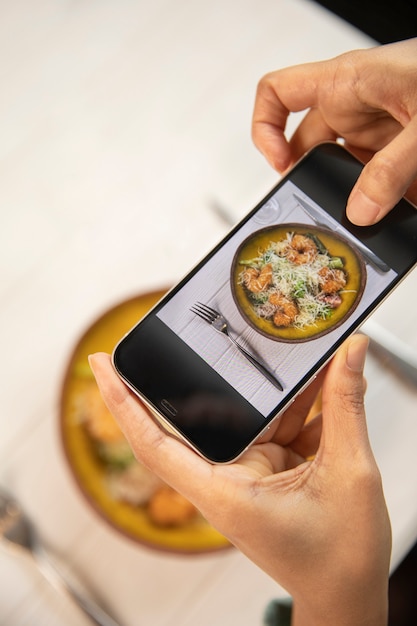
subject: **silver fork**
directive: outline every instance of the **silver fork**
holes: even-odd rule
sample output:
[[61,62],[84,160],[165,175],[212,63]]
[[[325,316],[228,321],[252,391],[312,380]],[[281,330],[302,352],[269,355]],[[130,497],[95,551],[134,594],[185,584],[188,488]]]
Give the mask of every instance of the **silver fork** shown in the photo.
[[283,391],[283,386],[265,366],[261,364],[258,360],[230,335],[227,321],[223,315],[214,309],[202,303],[198,302],[189,310],[212,326],[214,330],[225,335],[248,360],[249,362],[263,374],[265,378],[281,391]]
[[78,606],[90,619],[92,623],[98,626],[120,626],[120,622],[115,619],[84,590],[76,581],[72,582],[58,570],[50,558],[32,522],[26,515],[17,501],[0,487],[0,546],[13,552],[14,548],[24,550],[31,554],[40,571],[52,586],[72,599]]

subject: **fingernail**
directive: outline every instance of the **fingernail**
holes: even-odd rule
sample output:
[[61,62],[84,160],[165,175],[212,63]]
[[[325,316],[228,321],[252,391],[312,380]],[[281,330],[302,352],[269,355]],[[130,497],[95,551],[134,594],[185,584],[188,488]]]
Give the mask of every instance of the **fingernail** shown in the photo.
[[90,354],[89,356],[88,354],[88,362],[91,369],[94,375],[94,362],[95,356],[94,354]]
[[369,342],[365,336],[358,335],[357,337],[350,340],[347,351],[346,359],[346,363],[349,369],[355,372],[362,372],[364,368],[367,350]]
[[360,226],[370,225],[376,222],[382,214],[382,207],[368,197],[364,192],[359,189],[355,189],[350,196],[347,206],[347,215],[349,220],[353,223]]

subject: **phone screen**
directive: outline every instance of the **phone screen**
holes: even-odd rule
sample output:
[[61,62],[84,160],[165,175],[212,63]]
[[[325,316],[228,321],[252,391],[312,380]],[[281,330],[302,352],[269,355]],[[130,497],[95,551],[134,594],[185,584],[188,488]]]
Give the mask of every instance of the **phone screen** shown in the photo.
[[114,354],[114,363],[121,377],[196,450],[213,462],[230,461],[243,452],[288,405],[329,358],[341,342],[358,327],[376,306],[415,264],[417,255],[417,219],[415,209],[403,201],[382,224],[365,228],[354,227],[344,217],[347,196],[360,171],[360,164],[337,144],[324,144],[314,150],[230,233],[226,239],[141,322],[119,343]]

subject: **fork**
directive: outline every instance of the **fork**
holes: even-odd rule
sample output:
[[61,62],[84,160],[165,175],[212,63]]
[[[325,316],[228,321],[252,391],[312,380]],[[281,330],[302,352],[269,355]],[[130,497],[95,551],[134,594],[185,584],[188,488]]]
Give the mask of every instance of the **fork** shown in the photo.
[[81,587],[77,581],[73,582],[56,567],[40,539],[36,529],[32,522],[26,515],[18,502],[0,487],[0,547],[11,550],[18,549],[24,550],[31,554],[40,571],[52,586],[72,599],[77,605],[90,619],[92,623],[98,626],[120,626],[120,622],[118,622]]
[[227,337],[243,355],[247,358],[249,362],[263,374],[265,378],[281,391],[283,391],[283,387],[281,383],[249,352],[239,343],[234,339],[229,330],[227,321],[221,313],[203,303],[197,302],[190,310],[200,318],[211,325],[213,329]]

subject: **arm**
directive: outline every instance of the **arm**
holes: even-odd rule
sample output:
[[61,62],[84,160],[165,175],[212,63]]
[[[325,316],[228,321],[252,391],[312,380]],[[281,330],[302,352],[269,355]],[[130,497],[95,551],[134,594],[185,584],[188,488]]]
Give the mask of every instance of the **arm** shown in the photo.
[[[380,626],[386,622],[388,573],[390,553],[390,527],[379,474],[369,445],[363,404],[364,384],[362,370],[368,340],[358,334],[342,347],[328,368],[282,417],[269,439],[255,445],[236,462],[228,465],[211,465],[183,444],[166,434],[152,419],[140,402],[116,376],[107,355],[97,354],[90,360],[104,399],[127,437],[138,459],[196,505],[207,519],[248,557],[289,591],[295,602],[294,626],[363,626]],[[321,415],[304,427],[304,420],[323,379]],[[307,462],[305,458],[316,451],[315,459]]]
[[[252,133],[255,144],[278,171],[284,171],[313,146],[323,141],[343,139],[347,148],[367,163],[352,192],[347,207],[348,217],[358,225],[372,224],[382,218],[405,193],[412,202],[417,202],[417,38],[365,50],[352,51],[327,61],[298,65],[273,72],[262,78],[258,86],[253,116]],[[285,136],[286,123],[291,111],[308,111],[289,142]]]

